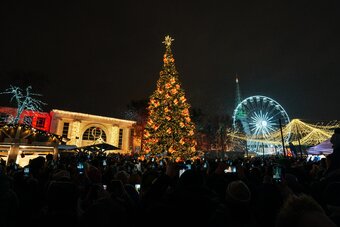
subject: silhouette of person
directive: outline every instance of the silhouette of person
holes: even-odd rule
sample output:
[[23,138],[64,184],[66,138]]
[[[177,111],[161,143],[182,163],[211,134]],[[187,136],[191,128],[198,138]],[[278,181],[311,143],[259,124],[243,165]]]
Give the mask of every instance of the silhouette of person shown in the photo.
[[289,142],[289,147],[292,153],[293,157],[297,157],[297,153],[295,145],[291,142]]
[[327,162],[328,166],[327,173],[331,172],[335,170],[340,169],[340,128],[336,128],[335,130],[334,128],[334,132],[330,140],[333,146],[333,153],[327,156]]

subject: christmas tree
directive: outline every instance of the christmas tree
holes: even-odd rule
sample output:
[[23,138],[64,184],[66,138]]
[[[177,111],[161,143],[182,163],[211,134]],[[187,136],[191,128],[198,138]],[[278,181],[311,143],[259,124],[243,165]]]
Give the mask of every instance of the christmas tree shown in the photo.
[[173,40],[167,35],[164,42],[166,49],[163,60],[164,64],[160,73],[160,77],[157,82],[157,87],[153,94],[151,95],[148,106],[148,117],[143,136],[143,152],[152,156],[166,156],[176,160],[186,160],[194,157],[196,152],[195,149],[196,142],[194,138],[195,126],[190,117],[189,112],[190,105],[186,101],[185,93],[179,81],[179,75],[175,67],[174,58],[171,49],[171,44]]

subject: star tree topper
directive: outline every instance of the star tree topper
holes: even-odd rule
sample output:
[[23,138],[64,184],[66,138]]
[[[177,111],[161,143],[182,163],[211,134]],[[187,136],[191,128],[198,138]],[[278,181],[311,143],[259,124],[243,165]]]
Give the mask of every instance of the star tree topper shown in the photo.
[[164,38],[166,39],[161,43],[163,43],[167,46],[165,47],[170,47],[173,40],[174,42],[174,39],[173,39],[168,35]]

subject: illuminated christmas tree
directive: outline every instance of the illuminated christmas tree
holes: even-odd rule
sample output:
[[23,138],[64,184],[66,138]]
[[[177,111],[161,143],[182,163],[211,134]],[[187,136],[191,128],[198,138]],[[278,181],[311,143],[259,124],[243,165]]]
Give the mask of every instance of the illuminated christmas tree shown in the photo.
[[176,160],[180,159],[185,160],[194,157],[196,152],[195,148],[196,142],[194,138],[195,130],[195,126],[190,117],[189,112],[190,105],[186,101],[185,93],[179,81],[179,75],[175,67],[174,58],[171,49],[171,43],[173,39],[167,35],[164,42],[166,49],[163,60],[164,64],[160,73],[160,77],[157,82],[157,88],[151,96],[149,101],[148,112],[148,117],[143,136],[143,152],[152,156],[166,156]]

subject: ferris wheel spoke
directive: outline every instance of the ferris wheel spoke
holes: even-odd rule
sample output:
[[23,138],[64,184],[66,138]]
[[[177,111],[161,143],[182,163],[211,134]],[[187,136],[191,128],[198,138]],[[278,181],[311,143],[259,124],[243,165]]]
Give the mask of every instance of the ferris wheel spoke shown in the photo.
[[279,112],[277,113],[271,117],[275,118],[277,117],[277,116],[282,114],[283,113]]
[[273,127],[267,127],[263,130],[265,130],[267,135],[268,135],[275,130],[274,129]]
[[254,128],[255,130],[254,134],[256,135],[260,135],[259,130],[260,132],[260,128],[256,127]]
[[269,148],[277,150],[280,145],[276,144],[271,141],[272,134],[276,132],[279,128],[279,124],[278,119],[282,118],[284,125],[290,122],[289,118],[287,114],[280,104],[268,97],[264,96],[251,96],[242,101],[234,110],[233,123],[235,126],[237,121],[241,122],[244,131],[248,139],[247,142],[247,146],[249,150],[256,152],[265,148]]
[[268,115],[273,116],[271,115],[275,114],[275,108],[273,108],[272,105],[268,111]]

